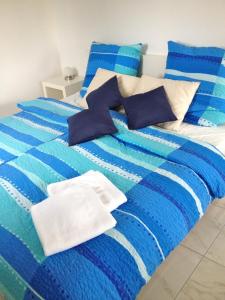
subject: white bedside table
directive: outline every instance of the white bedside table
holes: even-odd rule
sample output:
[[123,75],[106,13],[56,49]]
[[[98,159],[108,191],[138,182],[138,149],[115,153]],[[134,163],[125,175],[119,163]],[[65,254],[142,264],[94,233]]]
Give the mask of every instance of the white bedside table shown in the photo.
[[42,82],[44,97],[53,98],[60,100],[78,92],[81,89],[83,81],[83,78],[79,76],[76,76],[75,79],[68,81],[65,80],[63,76],[59,76],[57,77],[51,78]]

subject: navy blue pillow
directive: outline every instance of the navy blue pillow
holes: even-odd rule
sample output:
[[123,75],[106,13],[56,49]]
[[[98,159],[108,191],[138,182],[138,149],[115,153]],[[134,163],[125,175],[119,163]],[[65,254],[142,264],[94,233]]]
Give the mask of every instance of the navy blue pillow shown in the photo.
[[169,103],[167,95],[163,86],[155,89],[144,93],[133,95],[122,100],[124,108],[128,118],[128,125],[129,129],[136,129],[141,128],[159,123],[165,123],[163,122],[173,121],[177,120],[177,119],[173,112]]
[[98,88],[87,95],[86,100],[89,108],[94,109],[101,109],[99,110],[106,109],[110,109],[118,107],[121,103],[121,95],[119,89],[117,78],[117,76],[114,76],[103,84],[103,85]]
[[99,111],[86,109],[72,116],[67,120],[69,127],[69,133],[68,140],[69,146],[71,146],[84,142],[97,138],[104,135],[112,134],[118,131],[114,124],[110,114],[108,111]]

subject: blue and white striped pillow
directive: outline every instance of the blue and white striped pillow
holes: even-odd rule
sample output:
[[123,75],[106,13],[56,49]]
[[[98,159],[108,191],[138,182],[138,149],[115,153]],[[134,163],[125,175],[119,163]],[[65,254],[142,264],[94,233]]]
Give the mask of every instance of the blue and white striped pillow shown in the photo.
[[136,76],[138,72],[141,60],[141,56],[142,44],[138,44],[122,46],[115,45],[109,44],[104,44],[93,42],[91,46],[85,77],[82,89],[81,88],[80,94],[82,97],[85,95],[88,88],[98,68],[110,70],[119,73],[123,74]]
[[200,86],[186,115],[184,121],[192,124],[206,126],[217,126],[225,123],[225,49],[214,47],[189,47],[175,42],[169,41],[168,44],[168,55],[165,75],[164,77],[169,79],[193,81],[195,80],[201,82]]

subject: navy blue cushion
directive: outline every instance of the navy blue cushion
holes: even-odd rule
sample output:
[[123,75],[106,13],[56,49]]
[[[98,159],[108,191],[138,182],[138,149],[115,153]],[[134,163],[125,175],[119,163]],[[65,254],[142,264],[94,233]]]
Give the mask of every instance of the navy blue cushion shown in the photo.
[[124,108],[128,118],[128,125],[129,129],[136,129],[141,128],[159,123],[165,123],[163,122],[173,121],[177,120],[177,119],[172,110],[169,103],[167,95],[163,86],[160,87],[145,93],[138,94],[125,98],[122,100]]
[[69,127],[69,133],[68,140],[69,146],[71,146],[84,142],[97,138],[104,135],[111,134],[117,132],[117,130],[114,124],[110,114],[108,111],[99,111],[86,109],[74,115],[67,120]]
[[87,103],[89,108],[94,109],[110,109],[118,107],[121,103],[121,96],[118,85],[117,76],[114,76],[98,88],[90,93],[86,98]]

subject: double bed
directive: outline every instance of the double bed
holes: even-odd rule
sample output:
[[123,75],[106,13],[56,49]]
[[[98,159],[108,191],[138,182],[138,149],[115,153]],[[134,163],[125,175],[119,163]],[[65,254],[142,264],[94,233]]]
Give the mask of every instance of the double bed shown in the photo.
[[[70,147],[67,143],[67,117],[79,112],[81,108],[51,99],[40,98],[35,100],[24,102],[19,105],[21,112],[13,116],[1,119],[0,124],[1,161],[0,170],[0,252],[0,289],[7,299],[135,299],[143,285],[148,282],[156,269],[185,237],[205,212],[207,208],[215,198],[225,197],[225,160],[223,154],[216,147],[205,142],[201,135],[184,126],[179,134],[152,126],[132,131],[127,128],[126,116],[111,110],[111,115],[118,130],[117,133]],[[122,191],[126,194],[128,201],[112,213],[117,222],[117,226],[98,237],[71,249],[46,258],[45,256],[30,216],[30,206],[47,198],[47,184],[81,175],[90,169],[97,170],[103,173]],[[212,137],[214,128],[203,134]],[[19,140],[16,144],[15,132]],[[28,136],[24,139],[24,130]]]

